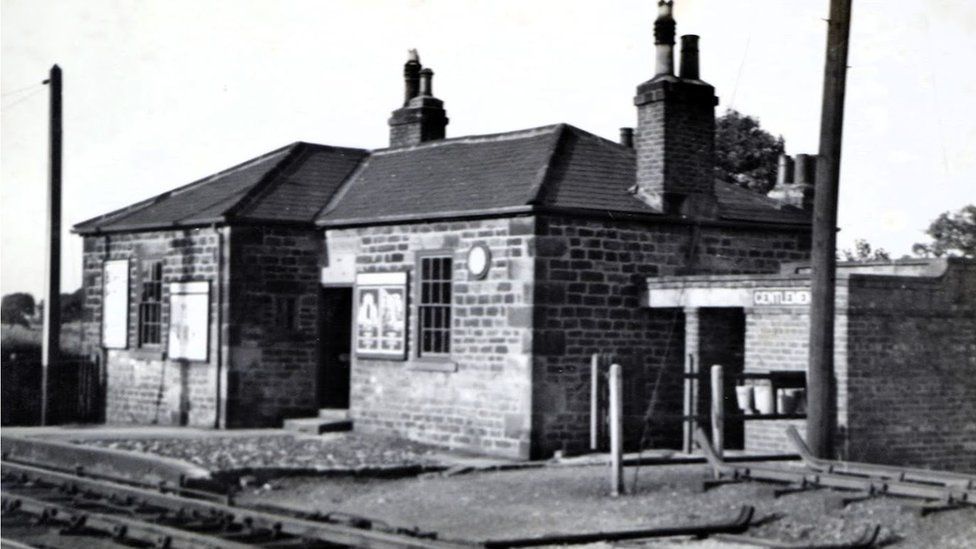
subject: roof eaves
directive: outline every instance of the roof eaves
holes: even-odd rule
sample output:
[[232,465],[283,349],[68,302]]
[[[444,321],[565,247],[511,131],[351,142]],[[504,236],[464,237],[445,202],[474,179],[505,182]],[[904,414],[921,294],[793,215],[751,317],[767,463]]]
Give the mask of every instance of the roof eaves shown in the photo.
[[[83,234],[90,232],[88,226],[133,214],[164,199],[189,190],[215,179],[254,164],[265,160],[270,157],[298,144],[292,143],[284,146],[202,178],[193,181],[187,184],[124,207],[81,222],[72,226],[72,232]],[[91,227],[97,231],[98,227]]]

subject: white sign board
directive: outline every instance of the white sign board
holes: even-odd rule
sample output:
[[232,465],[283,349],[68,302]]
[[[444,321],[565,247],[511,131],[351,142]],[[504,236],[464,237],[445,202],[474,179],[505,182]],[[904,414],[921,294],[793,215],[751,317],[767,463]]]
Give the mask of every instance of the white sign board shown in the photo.
[[170,283],[170,310],[168,340],[168,358],[181,359],[204,361],[208,360],[209,322],[209,282],[204,282]]
[[111,260],[103,263],[103,299],[102,322],[102,345],[106,348],[122,349],[127,348],[129,296],[129,260]]
[[406,359],[406,318],[407,272],[389,272],[387,273],[367,273],[359,274],[356,279],[356,316],[355,349],[357,356],[366,357]]
[[778,289],[758,290],[753,291],[753,306],[806,306],[810,304],[811,298],[810,290],[806,289]]

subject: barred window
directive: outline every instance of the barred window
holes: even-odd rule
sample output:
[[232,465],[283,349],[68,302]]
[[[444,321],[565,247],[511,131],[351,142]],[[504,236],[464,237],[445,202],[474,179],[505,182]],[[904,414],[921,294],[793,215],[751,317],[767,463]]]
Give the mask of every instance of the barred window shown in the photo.
[[140,345],[157,345],[161,344],[162,320],[162,273],[163,267],[161,261],[154,261],[145,265],[141,282],[141,290],[139,306],[139,317],[138,332]]
[[419,326],[419,354],[424,357],[450,354],[452,283],[452,258],[445,256],[420,257],[420,267]]

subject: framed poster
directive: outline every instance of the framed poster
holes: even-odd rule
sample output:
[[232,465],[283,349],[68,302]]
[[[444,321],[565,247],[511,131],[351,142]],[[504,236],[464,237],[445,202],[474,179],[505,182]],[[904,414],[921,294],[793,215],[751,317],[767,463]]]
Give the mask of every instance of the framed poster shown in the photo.
[[356,278],[355,297],[356,308],[354,341],[356,356],[368,358],[384,358],[406,360],[406,324],[407,272],[398,272],[358,274]]
[[173,283],[169,285],[170,295],[169,299],[170,307],[167,354],[169,358],[202,361],[208,360],[209,325],[209,282],[191,282]]
[[129,259],[105,261],[103,265],[102,346],[106,348],[123,349],[127,347],[129,308]]

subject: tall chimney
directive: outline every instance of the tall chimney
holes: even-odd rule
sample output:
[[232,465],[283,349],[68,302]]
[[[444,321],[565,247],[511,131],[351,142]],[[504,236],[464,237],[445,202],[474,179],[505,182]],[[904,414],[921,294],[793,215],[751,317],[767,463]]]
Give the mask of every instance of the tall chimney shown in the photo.
[[653,77],[637,87],[634,101],[638,112],[638,122],[634,138],[637,160],[636,183],[632,191],[639,199],[661,213],[694,218],[715,218],[718,209],[715,191],[715,119],[714,108],[718,101],[713,87],[699,78],[697,36],[682,37],[683,55],[680,75],[675,77],[673,69],[673,48],[676,26],[671,13],[672,1],[660,1],[657,19],[654,23],[657,66]]
[[681,79],[699,80],[699,55],[698,46],[699,36],[695,35],[683,35],[681,38],[681,54],[679,75]]
[[673,1],[667,0],[659,0],[658,5],[658,15],[654,23],[654,30],[656,55],[655,76],[668,75],[674,75],[673,48],[675,41],[675,32],[676,24],[672,14]]
[[625,147],[633,149],[634,147],[634,129],[629,127],[620,128],[620,136],[619,143]]
[[404,67],[406,85],[405,92],[406,100],[404,106],[394,111],[388,122],[390,126],[390,148],[413,146],[427,141],[444,139],[448,120],[442,101],[433,97],[432,86],[433,70],[422,68],[416,50],[410,50],[409,57]]
[[416,49],[410,49],[408,52],[408,59],[404,66],[405,93],[404,100],[404,107],[414,97],[418,96],[419,82],[419,76],[421,69],[421,64],[419,59],[419,55]]

